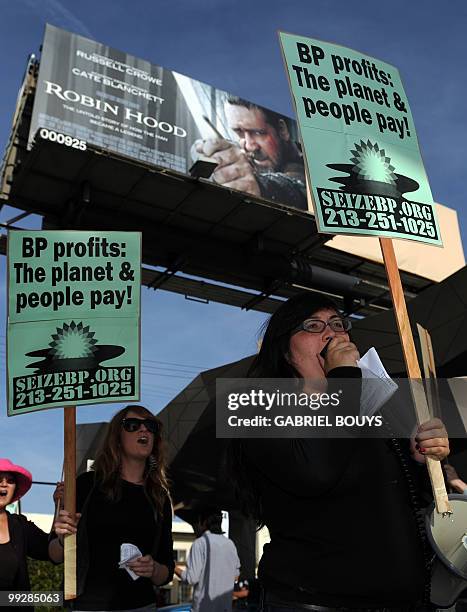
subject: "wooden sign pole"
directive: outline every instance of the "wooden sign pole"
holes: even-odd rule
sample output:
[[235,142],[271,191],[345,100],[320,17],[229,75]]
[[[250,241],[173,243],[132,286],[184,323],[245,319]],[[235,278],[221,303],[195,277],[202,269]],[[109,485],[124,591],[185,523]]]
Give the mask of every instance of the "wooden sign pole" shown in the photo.
[[[66,406],[64,409],[64,508],[73,516],[76,511],[76,406]],[[76,534],[65,536],[64,545],[64,596],[65,600],[76,599]]]
[[417,330],[419,337],[422,356],[422,360],[427,390],[428,402],[431,415],[437,417],[441,416],[440,408],[438,398],[438,390],[436,368],[430,333],[417,322]]
[[[421,374],[406,305],[393,245],[391,238],[379,238],[396,318],[406,367],[410,382],[411,391],[417,418],[419,424],[430,419],[430,414],[425,393],[421,379]],[[437,513],[453,513],[448,498],[440,462],[427,457],[426,461],[432,487]]]
[[427,329],[426,329],[417,323],[417,329],[419,336],[422,355],[422,360],[424,368],[425,378],[436,378],[436,367],[435,363],[433,350],[432,346],[431,337]]

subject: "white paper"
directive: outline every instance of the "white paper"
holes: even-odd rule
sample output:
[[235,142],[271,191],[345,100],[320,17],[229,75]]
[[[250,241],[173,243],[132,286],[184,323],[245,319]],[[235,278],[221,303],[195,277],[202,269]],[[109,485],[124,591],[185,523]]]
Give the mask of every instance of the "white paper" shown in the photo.
[[122,543],[120,549],[120,557],[119,568],[124,569],[128,572],[132,579],[135,580],[141,577],[136,574],[129,568],[127,564],[137,558],[142,556],[142,554],[138,547],[130,543]]
[[[383,365],[376,350],[372,346],[361,359],[357,361],[357,365],[362,369],[362,386],[360,406],[360,415],[365,415],[372,416],[385,404],[398,388],[398,385],[390,378]],[[379,379],[378,384],[371,383],[369,379]]]

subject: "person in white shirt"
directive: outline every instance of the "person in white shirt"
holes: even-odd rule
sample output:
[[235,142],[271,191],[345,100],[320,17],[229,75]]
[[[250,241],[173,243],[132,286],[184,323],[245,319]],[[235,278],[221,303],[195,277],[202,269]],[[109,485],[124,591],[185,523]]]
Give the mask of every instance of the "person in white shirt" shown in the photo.
[[194,527],[197,538],[192,544],[185,568],[181,566],[176,566],[175,572],[180,579],[194,587],[192,607],[192,612],[230,612],[232,608],[232,595],[235,581],[240,573],[240,562],[235,545],[231,540],[224,536],[221,528],[222,516],[221,512],[211,508],[207,508],[200,513],[198,522]]

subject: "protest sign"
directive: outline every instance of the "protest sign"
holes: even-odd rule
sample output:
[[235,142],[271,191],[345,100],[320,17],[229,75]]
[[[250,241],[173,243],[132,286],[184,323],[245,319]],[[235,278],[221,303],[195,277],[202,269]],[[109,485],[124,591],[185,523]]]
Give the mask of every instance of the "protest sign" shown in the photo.
[[138,232],[42,231],[10,231],[8,237],[8,314],[7,347],[8,381],[8,415],[12,415],[69,404],[84,404],[139,400],[141,236]]
[[[397,69],[390,65],[347,48],[308,38],[280,32],[280,38],[301,134],[308,179],[311,185],[313,202],[319,231],[334,234],[359,234],[378,236],[382,253],[408,375],[411,380],[412,396],[419,424],[430,418],[426,395],[420,383],[421,374],[407,310],[402,285],[391,238],[405,238],[438,245],[442,244],[431,192],[423,165],[410,109]],[[443,475],[439,462],[426,458],[437,512],[442,514],[451,512]]]
[[280,39],[296,110],[318,226],[321,232],[336,234],[356,234],[409,239],[438,245],[442,245],[433,199],[421,156],[410,107],[397,69],[388,64],[347,48],[313,39],[281,32]]

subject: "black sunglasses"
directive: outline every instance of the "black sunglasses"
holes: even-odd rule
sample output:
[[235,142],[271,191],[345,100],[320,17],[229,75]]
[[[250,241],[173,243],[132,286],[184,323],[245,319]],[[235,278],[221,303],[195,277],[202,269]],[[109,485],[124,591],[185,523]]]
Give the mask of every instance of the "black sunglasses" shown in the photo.
[[147,430],[151,433],[155,434],[158,430],[159,427],[157,421],[153,420],[155,419],[147,418],[128,417],[123,419],[122,424],[123,429],[128,432],[132,433],[138,431],[143,423]]

